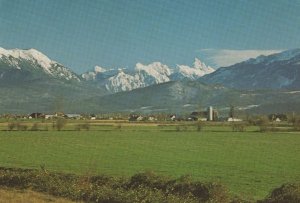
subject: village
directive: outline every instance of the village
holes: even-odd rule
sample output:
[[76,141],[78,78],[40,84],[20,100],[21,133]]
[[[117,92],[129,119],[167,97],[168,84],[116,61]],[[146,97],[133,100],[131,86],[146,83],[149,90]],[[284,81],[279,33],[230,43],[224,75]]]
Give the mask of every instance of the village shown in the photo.
[[[0,115],[0,119],[4,119],[8,120],[12,119],[19,120],[35,119],[46,120],[65,119],[74,120],[123,120],[123,121],[127,120],[130,122],[148,122],[171,121],[198,121],[225,122],[240,122],[248,120],[247,118],[243,118],[237,115],[232,107],[230,109],[227,116],[220,116],[218,111],[211,106],[209,106],[206,110],[200,111],[194,111],[190,113],[181,114],[161,113],[152,114],[134,113],[113,113],[91,114],[84,114],[72,113],[56,112],[51,114],[47,113],[36,112],[29,114],[4,114]],[[288,116],[285,114],[278,113],[276,114],[270,114],[266,116],[270,122],[279,122],[288,120]]]

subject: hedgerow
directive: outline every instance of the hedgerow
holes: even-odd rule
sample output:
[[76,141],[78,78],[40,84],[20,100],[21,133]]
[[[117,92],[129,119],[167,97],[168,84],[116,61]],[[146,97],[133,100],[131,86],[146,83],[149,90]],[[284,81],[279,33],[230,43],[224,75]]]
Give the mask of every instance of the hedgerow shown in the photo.
[[110,203],[152,202],[179,203],[183,202],[187,203],[206,202],[229,202],[229,197],[226,189],[222,185],[214,183],[207,183],[193,182],[187,179],[182,178],[178,179],[173,179],[166,177],[157,175],[152,172],[139,173],[128,179],[106,176],[82,176],[71,174],[49,172],[45,170],[30,170],[7,168],[0,168],[0,186],[10,187],[22,189],[31,189],[35,191],[46,193],[60,197],[64,197],[76,201]]

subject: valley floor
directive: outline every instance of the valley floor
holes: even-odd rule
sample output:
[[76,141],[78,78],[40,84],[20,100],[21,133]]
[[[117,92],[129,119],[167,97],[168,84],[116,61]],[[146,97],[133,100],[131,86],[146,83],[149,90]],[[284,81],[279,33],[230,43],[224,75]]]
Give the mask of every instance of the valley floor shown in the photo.
[[220,182],[230,189],[232,194],[241,196],[247,199],[264,199],[272,189],[284,183],[300,181],[300,152],[299,148],[300,142],[300,133],[278,132],[258,132],[257,127],[247,126],[244,132],[232,132],[231,126],[221,125],[203,126],[202,130],[197,132],[197,127],[193,125],[139,125],[120,124],[108,125],[92,125],[89,131],[84,130],[78,131],[74,130],[75,123],[69,123],[65,130],[59,131],[53,130],[49,127],[48,131],[7,131],[3,129],[0,133],[0,166],[7,167],[46,169],[50,171],[57,171],[80,174],[102,174],[129,177],[134,174],[145,171],[154,171],[160,174],[177,178],[183,175],[191,175],[195,180]]

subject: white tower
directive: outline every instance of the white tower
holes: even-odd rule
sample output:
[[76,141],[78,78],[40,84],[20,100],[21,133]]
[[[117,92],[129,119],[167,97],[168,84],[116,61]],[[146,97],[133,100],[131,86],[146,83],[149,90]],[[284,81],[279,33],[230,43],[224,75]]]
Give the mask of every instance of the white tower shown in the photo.
[[208,121],[213,121],[213,107],[211,106],[209,106],[207,110],[208,112]]

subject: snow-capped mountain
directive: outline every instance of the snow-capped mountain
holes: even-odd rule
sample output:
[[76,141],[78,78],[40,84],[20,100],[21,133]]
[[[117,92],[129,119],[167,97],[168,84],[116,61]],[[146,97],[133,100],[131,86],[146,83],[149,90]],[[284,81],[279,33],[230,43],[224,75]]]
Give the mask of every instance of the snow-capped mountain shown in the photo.
[[[155,84],[158,84],[170,81],[170,77],[171,71],[168,66],[164,65],[159,62],[155,62],[148,65],[144,65],[140,63],[137,63],[135,69],[132,71],[125,69],[119,69],[118,73],[106,79],[105,85],[106,89],[112,92],[129,91],[135,89],[144,87]],[[104,73],[101,73],[102,77],[99,79],[103,79]],[[108,72],[112,74],[112,71]],[[106,76],[108,75],[110,74],[106,74]]]
[[206,83],[213,84],[220,84],[228,87],[240,89],[300,89],[300,49],[292,49],[294,50],[289,50],[279,53],[266,56],[260,56],[254,59],[250,59],[246,61],[227,67],[220,68],[213,73],[203,77],[200,80]]
[[[95,66],[94,70],[93,71],[89,71],[85,73],[84,72],[81,76],[84,80],[91,81],[96,80],[96,77],[102,74],[103,73],[107,74],[108,73],[110,72],[108,70],[104,68],[99,66]],[[111,75],[109,76],[114,76],[112,75],[116,74],[114,70],[114,73]],[[107,77],[106,77],[104,78],[109,78]]]
[[159,62],[155,62],[148,65],[144,65],[140,63],[137,63],[135,69],[136,72],[146,84],[157,84],[166,82],[170,81],[169,75],[170,76],[172,72],[170,68],[166,65],[163,64]]
[[209,74],[215,71],[214,69],[209,66],[207,66],[197,58],[195,58],[194,66],[192,67],[191,67],[184,65],[177,65],[176,71],[171,75],[172,80],[180,80],[184,79],[195,80],[207,74]]
[[[8,50],[0,48],[0,93],[1,97],[0,102],[0,113],[20,113],[41,112],[48,112],[59,111],[60,106],[64,106],[64,111],[78,112],[77,111],[81,105],[75,105],[74,102],[80,99],[107,94],[107,91],[96,86],[93,86],[84,81],[80,81],[79,77],[69,69],[62,65],[50,59],[39,51],[33,49],[25,50],[16,49]],[[61,104],[57,106],[58,100]]]
[[183,65],[179,65],[175,68],[171,68],[166,65],[159,62],[154,62],[150,64],[146,65],[138,62],[133,70],[123,69],[118,70],[114,69],[107,70],[107,69],[96,66],[94,70],[86,73],[82,74],[82,78],[89,81],[95,81],[97,85],[101,85],[105,86],[107,90],[111,92],[115,92],[128,91],[139,88],[146,87],[151,85],[163,83],[171,81],[187,79],[188,80],[195,80],[201,77],[214,71],[214,69],[206,65],[196,58],[193,67]]
[[299,62],[300,49],[290,49],[292,50],[287,50],[280,53],[269,55],[268,56],[262,55],[254,59],[253,58],[246,61],[245,62],[245,63],[252,64],[261,64],[259,63],[266,64],[271,64],[275,62],[285,61],[289,63],[295,62],[294,59],[297,62]]
[[122,70],[120,69],[118,74],[108,78],[105,85],[106,89],[110,91],[111,92],[130,91],[130,90],[139,88],[144,87],[145,87],[145,85],[144,81],[141,80],[140,75],[136,74],[135,75],[131,75],[126,73]]
[[50,59],[42,53],[34,49],[23,50],[19,49],[6,50],[6,49],[0,47],[0,78],[2,79],[11,77],[15,78],[16,74],[22,77],[22,75],[28,79],[36,74],[44,74],[51,78],[62,79],[68,81],[80,81],[80,78],[73,72],[69,69],[62,65]]
[[[294,111],[300,112],[299,104],[300,72],[300,49],[291,50],[267,56],[262,56],[225,68],[221,68],[214,72],[214,70],[197,59],[192,66],[178,65],[174,68],[169,67],[159,62],[155,62],[147,65],[139,63],[133,69],[110,69],[96,66],[94,70],[78,76],[66,67],[50,59],[39,51],[33,49],[25,50],[16,49],[10,50],[0,48],[0,112],[18,112],[27,113],[36,111],[47,112],[55,111],[57,99],[63,100],[65,112],[85,112],[140,111],[146,109],[152,112],[173,112],[185,110],[192,111],[200,104],[205,106],[212,105],[218,107],[226,107],[230,103],[245,109],[256,105],[257,112],[265,111],[272,112],[281,110],[281,112]],[[218,83],[223,85],[209,85],[204,83]],[[249,90],[236,90],[238,89],[251,89]],[[260,89],[269,89],[264,91]]]

